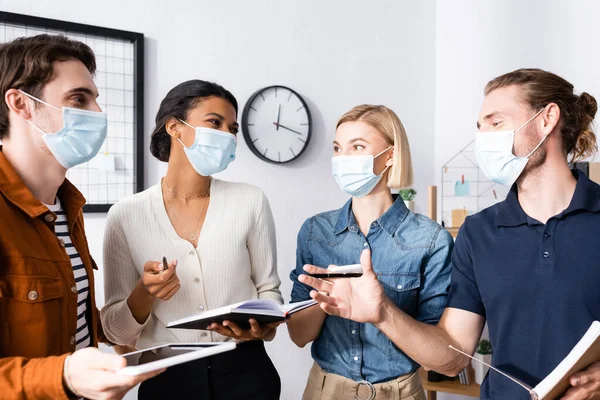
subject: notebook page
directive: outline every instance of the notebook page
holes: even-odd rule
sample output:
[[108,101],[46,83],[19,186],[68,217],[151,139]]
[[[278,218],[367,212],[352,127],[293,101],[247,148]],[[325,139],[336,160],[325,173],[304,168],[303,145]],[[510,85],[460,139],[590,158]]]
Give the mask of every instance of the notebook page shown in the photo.
[[299,311],[305,308],[307,308],[311,306],[316,304],[316,300],[311,299],[300,302],[288,304],[281,306],[281,309],[286,313]]
[[590,354],[590,360],[584,360],[584,369],[590,362],[598,361],[597,358],[600,351],[600,342],[598,339],[600,336],[600,322],[594,321],[583,337],[571,351],[546,378],[535,387],[534,391],[538,394],[539,398],[543,398],[554,389],[557,384],[568,374],[569,376],[579,371],[578,367],[576,371],[571,371],[581,358],[582,359],[591,346],[595,345],[596,349],[596,355]]
[[270,299],[255,299],[247,301],[241,303],[235,307],[231,307],[235,309],[246,310],[265,310],[282,312],[281,306],[276,302]]

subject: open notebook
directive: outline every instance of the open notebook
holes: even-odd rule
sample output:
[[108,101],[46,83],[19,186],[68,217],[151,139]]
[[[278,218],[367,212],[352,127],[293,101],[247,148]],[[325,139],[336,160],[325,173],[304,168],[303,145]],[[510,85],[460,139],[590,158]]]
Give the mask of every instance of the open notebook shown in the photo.
[[250,326],[248,320],[252,318],[256,320],[262,325],[270,323],[284,321],[292,314],[317,304],[313,299],[285,305],[281,305],[274,301],[269,299],[255,299],[207,311],[168,323],[167,328],[192,329],[205,330],[208,326],[214,322],[222,323],[224,320],[234,322],[244,329],[248,329]]
[[594,321],[586,333],[570,352],[546,378],[533,388],[527,385],[513,377],[451,346],[450,348],[487,366],[516,383],[529,392],[532,400],[549,400],[556,399],[563,395],[570,386],[569,380],[572,375],[585,369],[593,363],[600,361],[600,322]]

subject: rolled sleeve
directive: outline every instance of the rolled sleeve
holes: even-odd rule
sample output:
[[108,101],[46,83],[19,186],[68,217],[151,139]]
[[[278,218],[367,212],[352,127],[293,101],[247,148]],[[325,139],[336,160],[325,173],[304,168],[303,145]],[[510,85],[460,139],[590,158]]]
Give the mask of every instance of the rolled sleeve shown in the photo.
[[312,288],[298,281],[299,276],[304,273],[303,266],[312,263],[312,257],[309,252],[308,248],[308,244],[310,229],[310,219],[305,221],[300,230],[297,238],[296,261],[296,267],[290,272],[290,278],[293,282],[293,286],[291,294],[291,303],[298,302],[310,299],[310,292]]
[[418,311],[416,319],[424,323],[431,324],[436,324],[439,320],[446,305],[451,278],[451,256],[454,243],[452,238],[447,230],[440,228],[437,232],[434,239],[431,253],[429,257],[423,273],[423,281],[421,289],[419,293],[419,300]]

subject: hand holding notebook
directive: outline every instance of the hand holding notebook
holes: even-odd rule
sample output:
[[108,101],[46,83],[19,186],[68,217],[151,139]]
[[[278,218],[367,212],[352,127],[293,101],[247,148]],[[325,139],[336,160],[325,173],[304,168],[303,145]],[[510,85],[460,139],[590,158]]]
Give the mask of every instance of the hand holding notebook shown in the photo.
[[263,340],[268,341],[272,340],[275,335],[275,331],[280,324],[285,323],[282,321],[260,325],[255,319],[252,318],[248,320],[250,325],[250,329],[244,329],[234,322],[230,321],[223,321],[223,323],[214,322],[206,329],[238,340]]
[[[537,385],[533,388],[527,385],[515,378],[489,365],[492,370],[502,375],[511,380],[529,392],[532,400],[549,400],[558,399],[565,394],[571,385],[570,378],[594,364],[594,368],[598,368],[598,374],[600,375],[600,339],[600,322],[594,321],[582,338],[573,348],[569,354],[560,362],[552,372]],[[450,348],[478,362],[483,362],[451,346]],[[571,397],[574,399],[589,398],[589,396],[583,397]]]
[[313,299],[302,302],[285,305],[281,305],[272,300],[266,299],[255,299],[203,312],[195,315],[171,322],[167,326],[168,328],[191,329],[205,330],[213,323],[217,323],[222,324],[226,321],[232,322],[242,329],[250,329],[251,327],[249,320],[252,319],[262,326],[275,323],[281,323],[285,321],[289,315],[293,313],[317,304]]

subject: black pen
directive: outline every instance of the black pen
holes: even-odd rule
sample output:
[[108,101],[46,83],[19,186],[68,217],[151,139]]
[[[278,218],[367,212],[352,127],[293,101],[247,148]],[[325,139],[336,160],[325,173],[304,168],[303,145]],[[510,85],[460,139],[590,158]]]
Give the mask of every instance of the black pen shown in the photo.
[[166,257],[163,256],[162,260],[163,264],[163,272],[167,270],[168,270],[168,266]]

